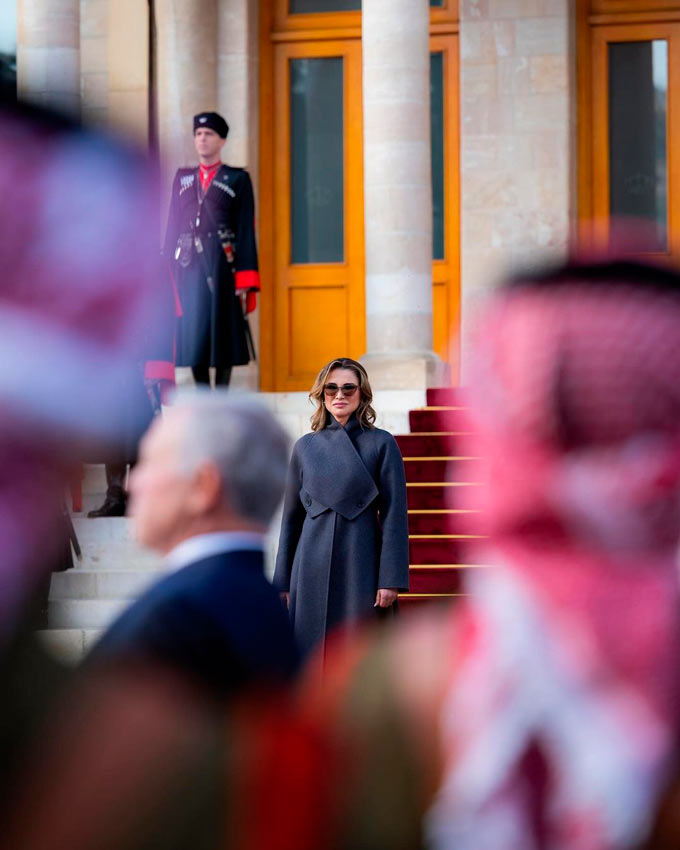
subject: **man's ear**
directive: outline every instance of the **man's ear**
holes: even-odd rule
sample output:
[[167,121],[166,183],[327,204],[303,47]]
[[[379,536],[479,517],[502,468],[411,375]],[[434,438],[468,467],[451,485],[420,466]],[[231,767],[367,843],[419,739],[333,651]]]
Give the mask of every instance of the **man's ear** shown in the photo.
[[222,484],[221,477],[214,463],[204,462],[195,470],[190,487],[189,503],[193,513],[197,515],[209,513],[222,502]]

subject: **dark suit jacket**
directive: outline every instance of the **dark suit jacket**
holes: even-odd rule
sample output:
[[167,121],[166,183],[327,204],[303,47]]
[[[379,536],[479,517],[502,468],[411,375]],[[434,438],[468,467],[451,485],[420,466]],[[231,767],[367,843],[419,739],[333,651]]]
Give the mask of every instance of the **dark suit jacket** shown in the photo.
[[164,665],[176,670],[218,698],[226,696],[247,685],[280,684],[293,676],[297,669],[298,657],[288,616],[275,590],[263,575],[263,552],[243,550],[215,555],[189,565],[166,577],[153,586],[115,621],[94,648],[90,656],[90,663],[120,660],[136,660]]

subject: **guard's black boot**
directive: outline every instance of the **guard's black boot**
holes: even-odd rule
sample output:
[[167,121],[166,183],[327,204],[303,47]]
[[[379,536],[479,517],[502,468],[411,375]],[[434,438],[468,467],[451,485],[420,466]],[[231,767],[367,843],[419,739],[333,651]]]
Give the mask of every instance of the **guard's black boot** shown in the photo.
[[121,517],[125,515],[127,503],[127,495],[121,487],[113,486],[108,489],[104,502],[100,508],[88,512],[88,517],[92,518],[107,517]]
[[92,518],[107,517],[121,517],[125,515],[127,503],[127,494],[124,487],[124,482],[127,469],[127,464],[106,464],[107,489],[104,504],[99,508],[88,512],[88,517]]

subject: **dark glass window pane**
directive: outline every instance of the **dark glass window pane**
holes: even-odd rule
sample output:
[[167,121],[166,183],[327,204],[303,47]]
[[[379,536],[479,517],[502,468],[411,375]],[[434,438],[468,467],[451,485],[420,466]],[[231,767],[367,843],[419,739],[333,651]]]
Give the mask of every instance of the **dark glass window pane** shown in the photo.
[[290,0],[290,4],[289,8],[291,14],[327,12],[361,10],[361,0]]
[[433,259],[445,259],[444,238],[444,115],[443,92],[443,53],[439,52],[430,54],[430,95],[431,117],[431,165],[433,220]]
[[667,222],[667,158],[666,141],[668,73],[668,53],[666,40],[612,43],[609,47],[609,77],[610,213],[612,217],[635,218],[648,223],[649,227],[639,229],[640,245],[630,244],[631,250],[666,250],[668,245]]
[[291,107],[291,228],[292,263],[342,262],[344,258],[344,175],[343,152],[343,59],[334,57],[329,58],[293,59],[290,63]]
[[430,0],[429,4],[431,8],[432,7],[443,7],[443,0]]
[[0,4],[0,99],[15,101],[17,96],[17,75],[16,64],[17,42],[17,3]]

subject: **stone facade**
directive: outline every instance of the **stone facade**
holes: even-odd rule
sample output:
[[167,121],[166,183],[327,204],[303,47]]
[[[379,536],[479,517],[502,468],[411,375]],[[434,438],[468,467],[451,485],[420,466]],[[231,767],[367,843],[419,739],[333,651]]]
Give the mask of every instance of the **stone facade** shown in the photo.
[[[565,253],[575,212],[575,65],[573,4],[568,0],[460,0],[460,128],[461,310],[464,339],[479,298],[510,264]],[[428,9],[414,9],[413,0],[363,0],[364,160],[367,361],[379,386],[419,388],[442,380],[441,366],[432,353],[431,208],[429,179],[428,44]],[[78,112],[88,121],[109,126],[147,144],[150,124],[150,24],[147,0],[18,0],[18,65],[20,92],[39,101]],[[229,163],[250,168],[257,192],[259,135],[258,118],[258,1],[249,0],[155,0],[156,105],[165,205],[174,168],[195,162],[190,117],[201,108],[223,111],[232,128],[224,154]],[[235,371],[235,384],[256,388],[259,380],[256,365]],[[402,234],[395,212],[407,207],[418,226]],[[258,339],[257,313],[251,322]]]
[[[144,146],[148,145],[150,128],[149,101],[150,25],[147,0],[117,0],[108,4],[108,122],[110,126]],[[88,2],[101,2],[101,0],[88,0]],[[130,26],[131,21],[135,21],[135,26]]]
[[42,105],[50,106],[71,114],[80,113],[81,61],[80,28],[80,0],[17,0],[17,71],[19,96]]
[[80,0],[80,80],[81,112],[83,119],[87,124],[104,127],[108,126],[109,118],[109,63],[108,51],[109,12],[107,0]]

